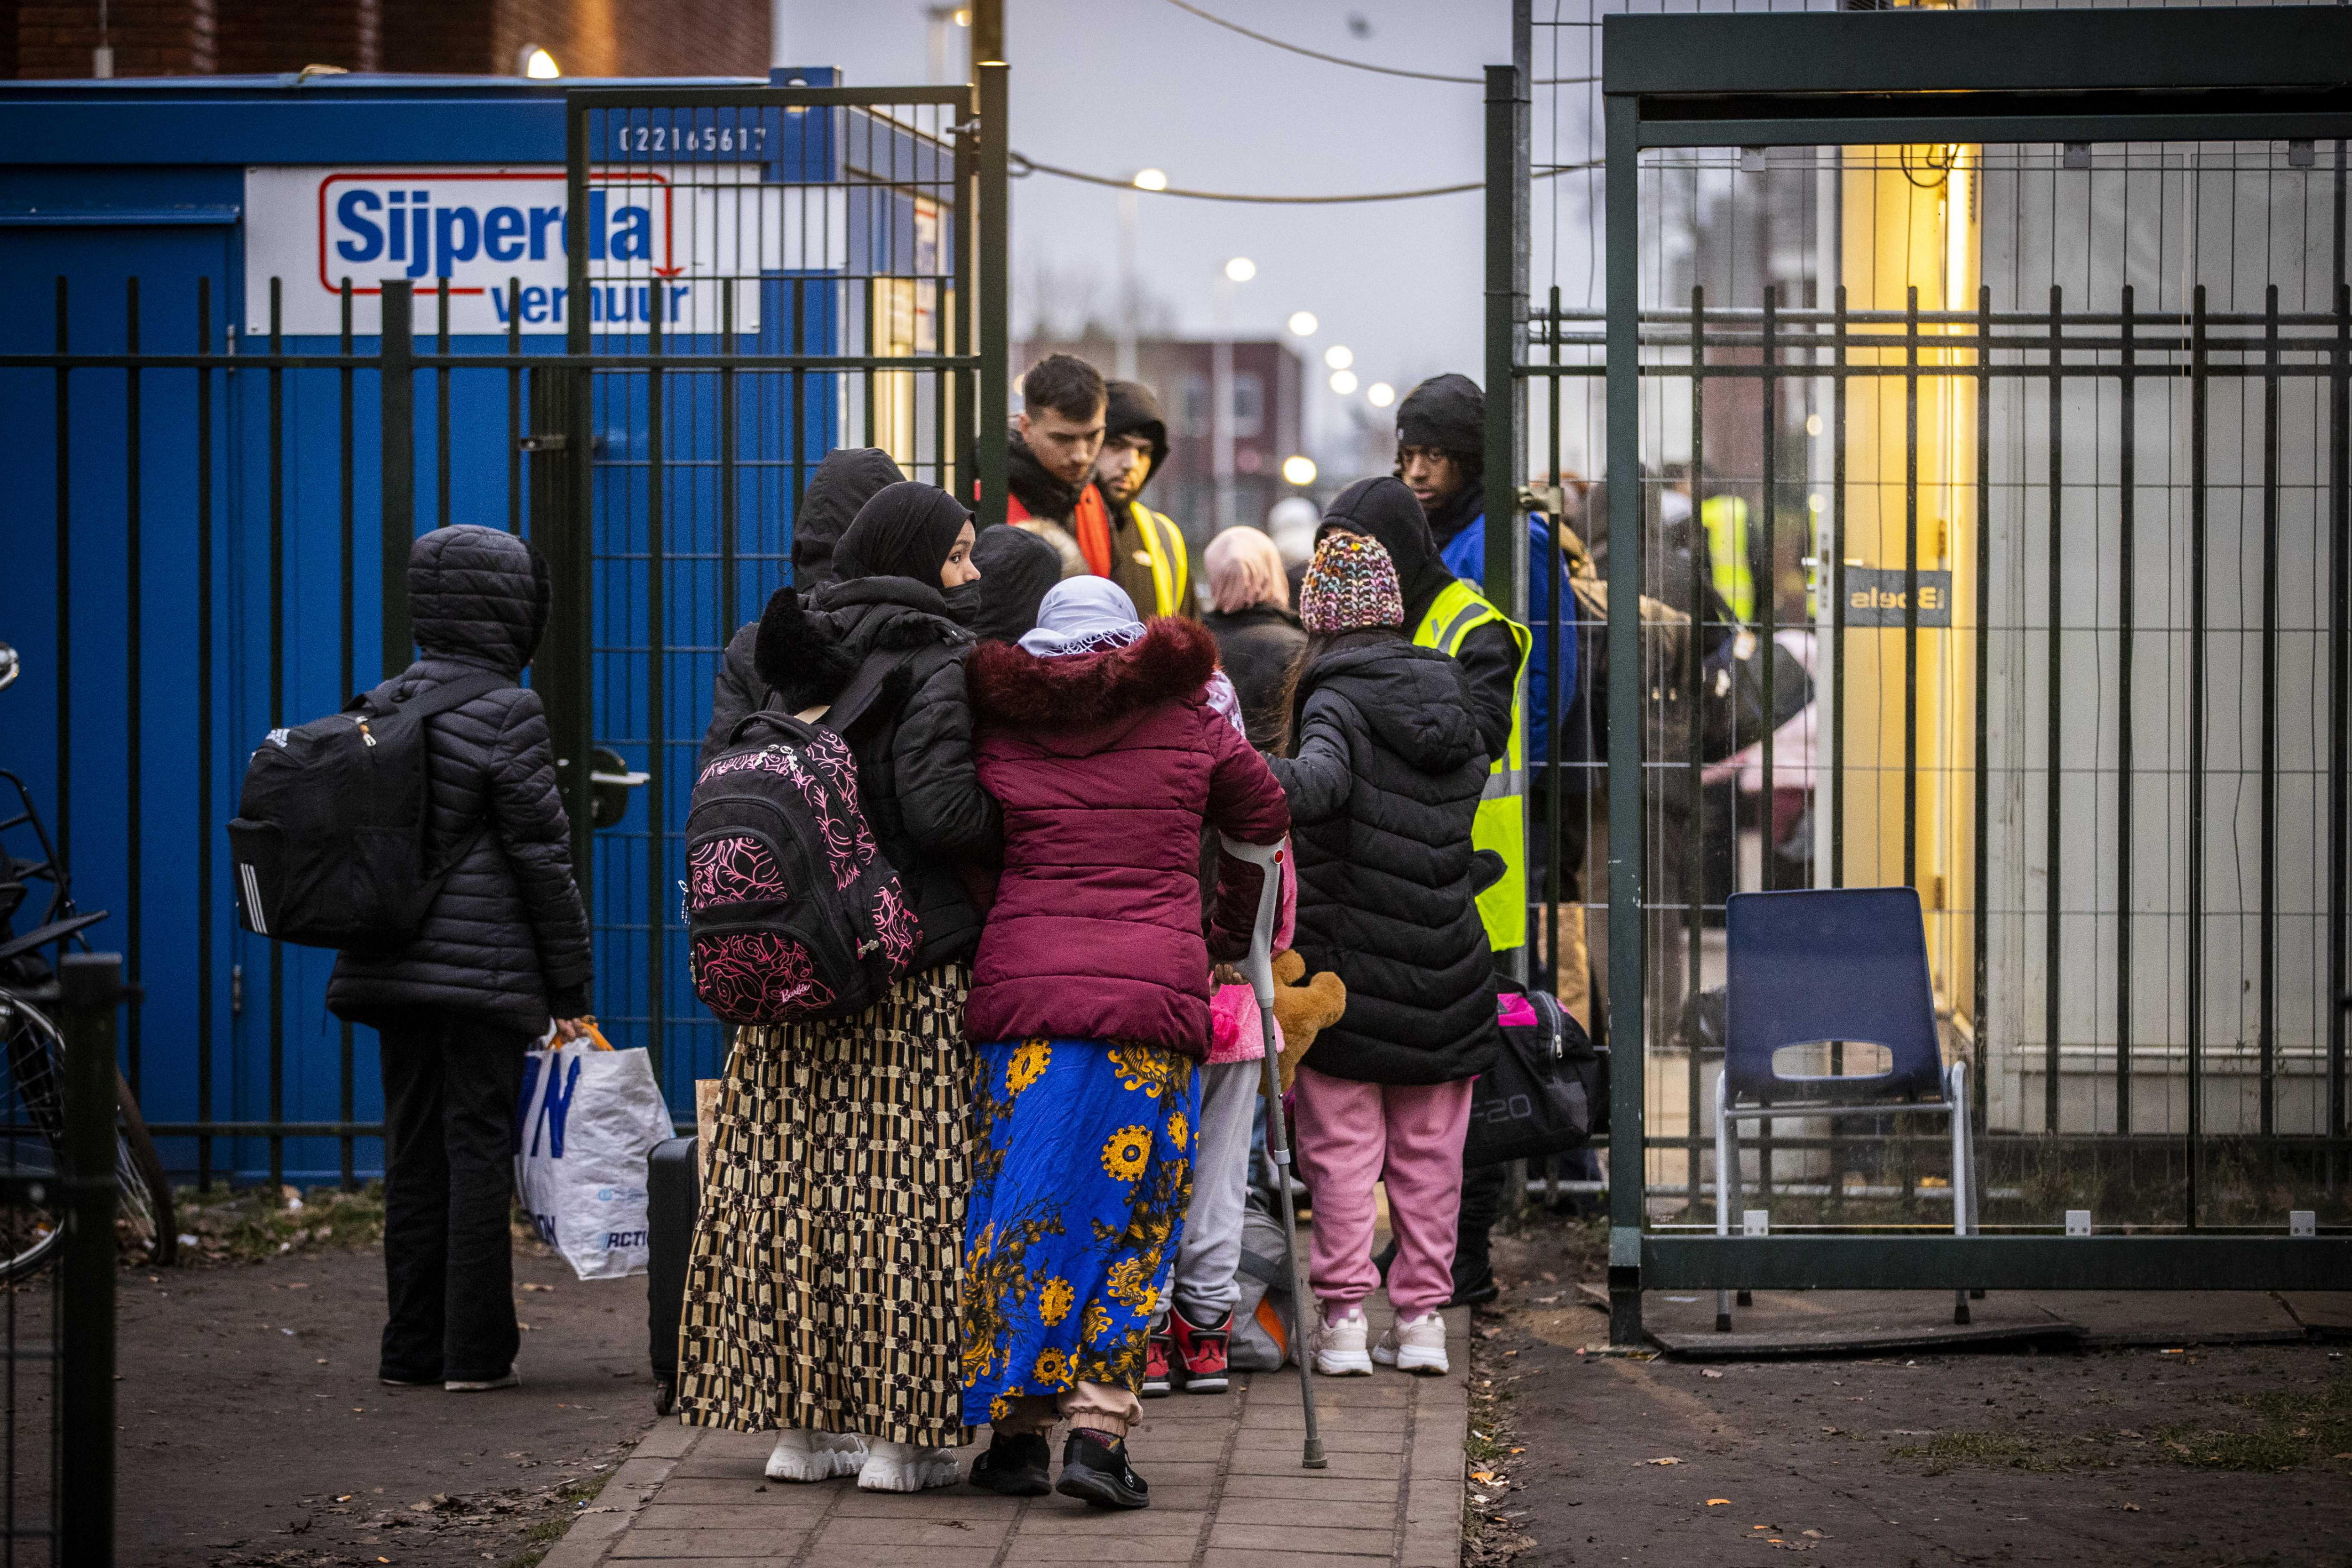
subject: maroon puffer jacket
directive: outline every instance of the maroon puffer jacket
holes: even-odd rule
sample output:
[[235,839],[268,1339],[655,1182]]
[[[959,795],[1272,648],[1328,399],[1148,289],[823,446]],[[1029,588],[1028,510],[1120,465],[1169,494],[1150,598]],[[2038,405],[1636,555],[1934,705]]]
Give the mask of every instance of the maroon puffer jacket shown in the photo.
[[1097,654],[1042,659],[1007,643],[982,643],[966,665],[981,783],[1003,806],[1004,868],[979,946],[965,1030],[977,1043],[1045,1036],[1145,1042],[1203,1058],[1210,1037],[1210,953],[1229,961],[1245,952],[1259,882],[1256,869],[1225,858],[1207,942],[1203,938],[1198,859],[1202,823],[1247,843],[1274,844],[1287,829],[1287,803],[1269,770],[1228,721],[1208,707],[1203,687],[1215,667],[1214,641],[1199,625],[1162,617],[1134,645]]

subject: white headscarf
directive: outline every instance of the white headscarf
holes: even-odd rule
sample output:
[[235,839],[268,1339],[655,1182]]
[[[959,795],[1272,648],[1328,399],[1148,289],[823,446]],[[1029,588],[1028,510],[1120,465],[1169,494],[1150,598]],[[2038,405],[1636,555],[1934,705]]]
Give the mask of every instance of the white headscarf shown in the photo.
[[1048,591],[1041,603],[1036,626],[1019,638],[1019,647],[1037,657],[1065,657],[1123,647],[1141,637],[1146,631],[1128,594],[1110,579],[1087,575],[1064,579]]

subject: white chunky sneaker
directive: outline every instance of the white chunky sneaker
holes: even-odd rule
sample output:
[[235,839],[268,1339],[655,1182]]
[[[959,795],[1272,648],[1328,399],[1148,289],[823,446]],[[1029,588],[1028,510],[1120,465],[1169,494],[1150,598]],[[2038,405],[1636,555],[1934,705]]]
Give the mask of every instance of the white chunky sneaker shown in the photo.
[[864,1462],[857,1473],[857,1485],[862,1490],[911,1492],[954,1485],[960,1479],[955,1450],[949,1447],[931,1448],[885,1439],[874,1439],[868,1444]]
[[1324,1320],[1314,1338],[1312,1349],[1315,1372],[1332,1376],[1370,1375],[1373,1367],[1366,1350],[1369,1324],[1360,1308],[1350,1309],[1343,1318]]
[[1433,1310],[1417,1318],[1392,1325],[1370,1352],[1372,1361],[1421,1375],[1443,1375],[1451,1371],[1445,1349],[1446,1331],[1441,1314]]
[[866,1441],[858,1435],[793,1429],[782,1431],[763,1471],[772,1481],[813,1482],[857,1472],[866,1457]]

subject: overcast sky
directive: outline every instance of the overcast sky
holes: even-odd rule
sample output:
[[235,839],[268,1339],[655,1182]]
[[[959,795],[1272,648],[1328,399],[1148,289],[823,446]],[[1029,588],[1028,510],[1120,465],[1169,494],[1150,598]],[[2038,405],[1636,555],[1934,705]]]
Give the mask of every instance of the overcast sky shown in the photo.
[[[1156,166],[1177,186],[1268,194],[1321,194],[1408,188],[1479,180],[1483,168],[1483,88],[1385,76],[1312,60],[1242,37],[1159,0],[1006,0],[1013,149],[1040,161],[1118,177]],[[1308,348],[1317,428],[1333,430],[1341,401],[1325,388],[1321,353],[1335,342],[1351,348],[1361,382],[1391,381],[1400,391],[1440,370],[1481,374],[1483,198],[1475,192],[1410,202],[1331,207],[1274,207],[1140,195],[1139,269],[1145,290],[1172,307],[1180,332],[1205,335],[1213,325],[1214,279],[1228,257],[1248,255],[1259,271],[1234,292],[1237,331],[1275,334],[1295,310],[1312,310],[1323,326]],[[1206,0],[1202,7],[1289,42],[1352,58],[1468,78],[1508,58],[1509,0]],[[777,0],[777,63],[839,66],[851,84],[921,82],[929,68],[924,0]],[[1039,174],[1013,182],[1016,301],[1041,262],[1065,276],[1094,272],[1107,298],[1117,275],[1117,193]],[[1580,204],[1563,204],[1563,260],[1573,258],[1581,288]],[[1538,285],[1548,279],[1549,201],[1536,206]],[[1550,156],[1549,92],[1538,97],[1535,161]],[[1538,77],[1549,76],[1549,29],[1538,29]],[[1583,75],[1581,62],[1563,59],[1559,75]],[[1584,30],[1560,35],[1580,55]],[[1579,113],[1587,94],[1569,89]]]

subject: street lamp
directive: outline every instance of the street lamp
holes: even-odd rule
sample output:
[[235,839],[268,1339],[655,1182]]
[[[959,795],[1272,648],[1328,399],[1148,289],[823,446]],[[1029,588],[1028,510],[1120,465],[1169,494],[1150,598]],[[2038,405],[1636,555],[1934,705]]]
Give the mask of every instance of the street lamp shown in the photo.
[[1384,382],[1375,382],[1366,388],[1365,395],[1368,401],[1375,407],[1386,408],[1395,401],[1395,391],[1391,385]]
[[1314,483],[1318,472],[1317,465],[1305,455],[1294,455],[1285,459],[1281,468],[1282,478],[1293,487],[1305,488]]
[[1310,311],[1302,310],[1292,313],[1287,323],[1288,331],[1295,336],[1302,338],[1313,337],[1319,329],[1319,320]]
[[1327,367],[1335,371],[1347,371],[1353,365],[1352,351],[1342,345],[1333,345],[1326,351],[1324,357]]
[[1214,331],[1212,347],[1212,396],[1211,428],[1217,530],[1232,526],[1234,520],[1234,371],[1232,319],[1234,288],[1256,277],[1256,264],[1246,257],[1233,257],[1223,263],[1214,287]]
[[1356,391],[1359,384],[1357,376],[1349,370],[1339,370],[1330,374],[1328,384],[1332,392],[1343,396],[1350,395]]
[[1157,192],[1167,190],[1168,181],[1164,172],[1156,168],[1146,168],[1134,174],[1131,181],[1133,187],[1139,190]]

